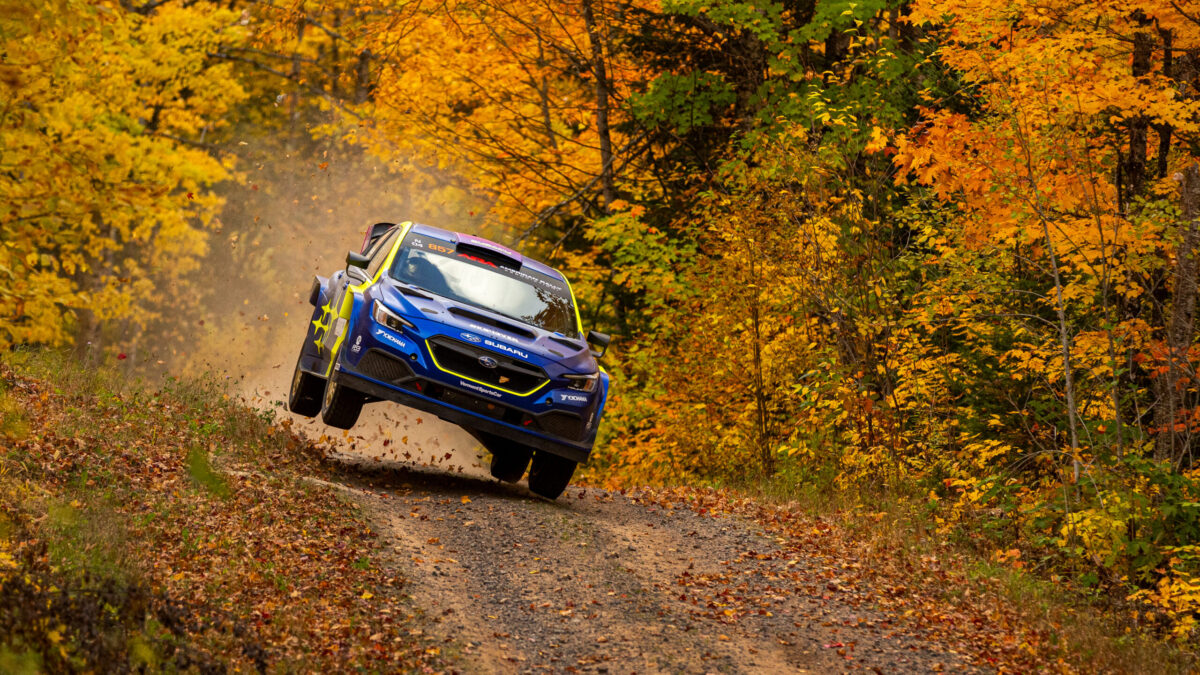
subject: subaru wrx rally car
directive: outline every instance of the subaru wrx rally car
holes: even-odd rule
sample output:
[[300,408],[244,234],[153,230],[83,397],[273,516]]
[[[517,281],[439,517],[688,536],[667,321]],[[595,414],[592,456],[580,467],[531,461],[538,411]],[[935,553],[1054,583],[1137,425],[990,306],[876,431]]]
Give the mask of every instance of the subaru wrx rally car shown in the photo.
[[502,481],[517,482],[529,467],[528,487],[535,493],[553,499],[564,491],[575,469],[590,454],[604,410],[610,378],[596,363],[609,346],[609,336],[591,330],[585,338],[570,284],[559,271],[487,239],[414,223],[381,223],[368,228],[361,250],[347,254],[346,267],[327,278],[315,277],[309,297],[314,311],[290,387],[289,409],[310,418],[319,414],[325,424],[344,429],[353,427],[365,403],[388,400],[431,413],[468,430],[492,453],[491,474]]

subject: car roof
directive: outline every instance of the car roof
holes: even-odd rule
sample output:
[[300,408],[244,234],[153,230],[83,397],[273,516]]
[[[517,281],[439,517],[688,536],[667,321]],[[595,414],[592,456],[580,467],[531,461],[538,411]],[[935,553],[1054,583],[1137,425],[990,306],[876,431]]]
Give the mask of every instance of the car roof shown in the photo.
[[566,279],[563,275],[552,267],[523,255],[499,243],[474,235],[452,231],[432,226],[421,224],[413,224],[411,231],[418,234],[435,238],[456,244],[460,242],[495,250],[519,262],[523,268],[531,269],[535,271],[557,279]]

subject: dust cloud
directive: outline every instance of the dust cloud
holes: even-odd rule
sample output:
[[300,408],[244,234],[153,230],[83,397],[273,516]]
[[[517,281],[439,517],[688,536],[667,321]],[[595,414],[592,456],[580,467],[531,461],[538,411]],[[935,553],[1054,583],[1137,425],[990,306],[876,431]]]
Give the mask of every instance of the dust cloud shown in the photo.
[[242,153],[243,184],[227,187],[226,202],[202,275],[207,292],[204,316],[191,326],[193,350],[174,369],[183,373],[207,372],[224,379],[252,405],[270,410],[313,440],[328,442],[332,453],[355,463],[400,463],[486,477],[485,452],[469,433],[436,417],[385,401],[366,405],[355,428],[347,432],[290,413],[285,406],[291,377],[313,310],[307,300],[314,275],[328,276],[344,265],[345,252],[359,249],[365,228],[374,222],[420,221],[466,231],[477,231],[485,204],[453,182],[425,171],[405,170],[345,149],[309,148],[303,157],[267,146]]

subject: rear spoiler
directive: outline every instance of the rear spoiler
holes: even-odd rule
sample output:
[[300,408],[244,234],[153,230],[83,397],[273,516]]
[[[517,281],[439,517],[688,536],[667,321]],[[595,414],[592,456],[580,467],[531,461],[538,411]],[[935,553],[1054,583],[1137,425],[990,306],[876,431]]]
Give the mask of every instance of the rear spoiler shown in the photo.
[[376,223],[367,228],[360,253],[365,255],[371,246],[381,237],[392,228],[397,225],[394,223],[380,222],[382,223]]

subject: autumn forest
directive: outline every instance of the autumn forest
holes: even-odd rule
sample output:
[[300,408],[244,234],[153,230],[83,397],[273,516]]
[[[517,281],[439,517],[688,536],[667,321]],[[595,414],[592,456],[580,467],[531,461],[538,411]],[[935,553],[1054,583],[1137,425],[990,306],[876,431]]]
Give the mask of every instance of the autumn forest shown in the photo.
[[312,250],[353,248],[370,221],[410,219],[487,236],[559,267],[572,281],[585,325],[615,336],[605,365],[615,382],[601,439],[582,480],[595,486],[722,486],[819,499],[904,502],[934,524],[938,534],[995,560],[1111,598],[1156,634],[1185,645],[1200,629],[1200,193],[1200,3],[1157,0],[138,0],[0,0],[0,350],[54,349],[134,375],[199,370],[200,357],[218,359],[243,322],[287,322],[276,308],[308,290]]

